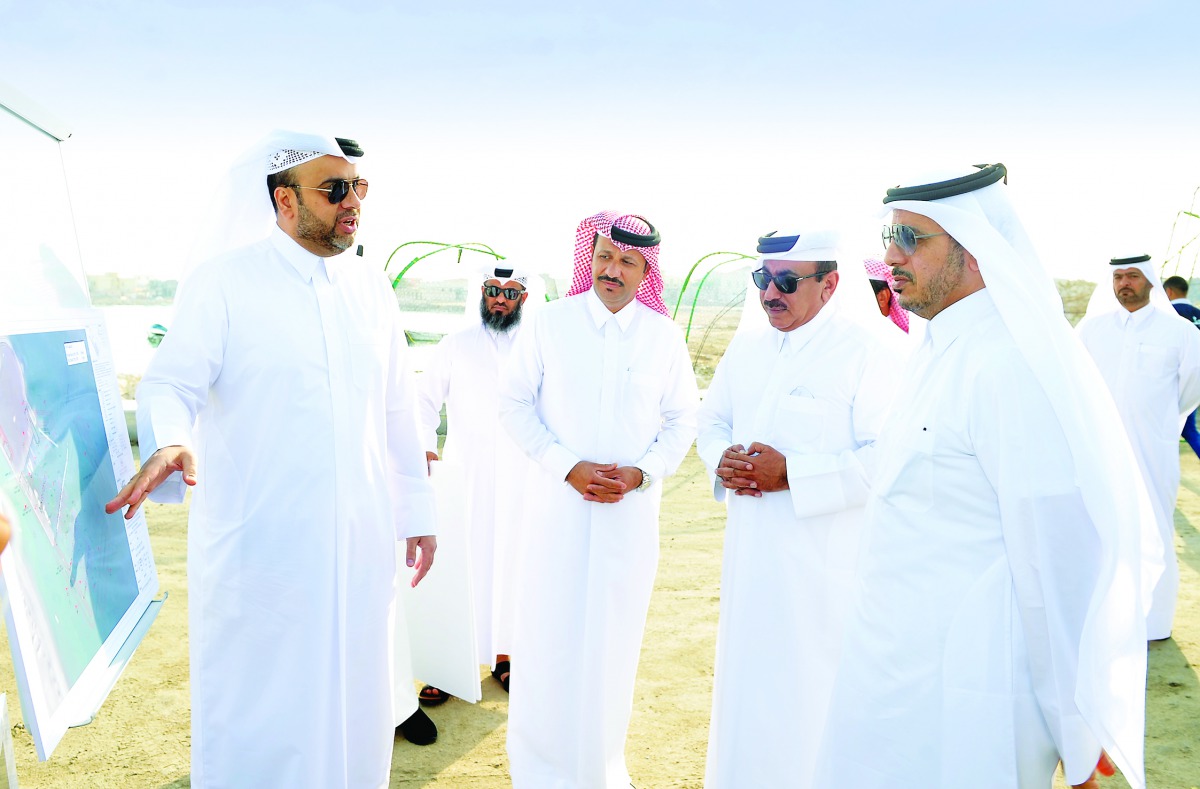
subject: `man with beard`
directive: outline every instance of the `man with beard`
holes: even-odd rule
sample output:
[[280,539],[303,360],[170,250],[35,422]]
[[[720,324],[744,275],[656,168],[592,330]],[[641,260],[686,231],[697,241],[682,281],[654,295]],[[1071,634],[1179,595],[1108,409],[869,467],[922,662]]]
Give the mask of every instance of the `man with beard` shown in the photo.
[[[108,505],[109,513],[128,505],[128,518],[152,490],[158,501],[179,503],[190,486],[188,569],[193,786],[202,787],[304,786],[374,788],[388,785],[394,727],[389,622],[396,577],[395,542],[405,539],[414,586],[429,570],[436,547],[432,499],[415,416],[415,389],[405,366],[406,345],[393,293],[385,276],[351,251],[368,185],[356,169],[363,150],[352,140],[278,132],[248,153],[232,170],[216,248],[227,251],[198,265],[178,295],[174,322],[147,369],[138,391],[142,468]],[[428,740],[431,726],[410,690],[411,708],[422,719],[408,729]]]
[[965,786],[1016,789],[1050,789],[1060,759],[1069,785],[1093,787],[1097,766],[1109,771],[1108,752],[1135,789],[1144,787],[1143,749],[1146,654],[1139,557],[1142,521],[1150,507],[1114,405],[1103,381],[1063,317],[1061,301],[1007,197],[1004,165],[955,170],[887,191],[884,201],[892,216],[882,235],[901,305],[929,321],[925,338],[891,393],[892,410],[879,436],[854,605],[847,626],[815,785],[864,789],[929,789]]
[[1174,542],[1174,513],[1180,478],[1179,435],[1186,416],[1200,403],[1200,334],[1190,324],[1179,320],[1159,280],[1149,255],[1111,259],[1112,289],[1099,285],[1076,331],[1095,360],[1115,400],[1155,508],[1155,519],[1162,546],[1147,558],[1153,567],[1163,567],[1147,618],[1147,639],[1162,640],[1171,635],[1179,583],[1179,571]]
[[[492,676],[508,691],[514,608],[513,595],[519,579],[517,541],[522,515],[522,496],[509,494],[512,481],[523,479],[528,460],[500,426],[499,405],[500,381],[519,330],[530,276],[506,266],[495,266],[484,273],[477,319],[468,327],[446,336],[438,345],[429,368],[420,376],[420,404],[428,461],[439,461],[436,432],[443,403],[447,412],[447,431],[442,461],[463,485],[475,616],[474,628],[480,663],[492,666]],[[426,685],[419,696],[427,707],[443,703],[450,695],[438,688]]]
[[668,316],[662,297],[658,232],[642,217],[604,212],[584,219],[576,230],[574,278],[566,297],[546,305],[525,327],[513,351],[502,392],[501,423],[533,462],[526,486],[528,535],[520,583],[515,644],[520,661],[510,702],[507,744],[512,782],[517,789],[552,787],[626,788],[631,784],[623,752],[633,703],[637,665],[658,557],[658,515],[663,479],[678,468],[695,435],[698,392],[683,334]]

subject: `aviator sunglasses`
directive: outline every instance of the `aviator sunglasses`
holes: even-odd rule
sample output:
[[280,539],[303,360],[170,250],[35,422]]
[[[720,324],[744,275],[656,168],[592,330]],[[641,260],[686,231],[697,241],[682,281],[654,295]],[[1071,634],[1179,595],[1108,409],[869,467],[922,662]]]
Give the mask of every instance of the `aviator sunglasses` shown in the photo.
[[789,272],[773,275],[764,268],[751,272],[752,280],[758,289],[766,291],[772,281],[781,294],[791,294],[796,291],[800,281],[814,277],[820,277],[821,273],[798,276]]
[[330,204],[337,204],[343,201],[348,195],[352,187],[359,200],[365,199],[368,191],[368,182],[360,177],[352,180],[338,180],[329,182],[329,187],[312,187],[293,184],[287,185],[297,189],[305,189],[326,192]]
[[922,239],[949,234],[945,232],[924,234],[918,233],[914,227],[901,224],[883,225],[882,234],[882,239],[885,249],[893,242],[907,255],[914,254],[918,241]]
[[485,295],[490,298],[495,298],[502,293],[506,299],[510,301],[515,301],[525,292],[523,289],[513,288],[502,288],[492,285],[484,285],[484,291]]

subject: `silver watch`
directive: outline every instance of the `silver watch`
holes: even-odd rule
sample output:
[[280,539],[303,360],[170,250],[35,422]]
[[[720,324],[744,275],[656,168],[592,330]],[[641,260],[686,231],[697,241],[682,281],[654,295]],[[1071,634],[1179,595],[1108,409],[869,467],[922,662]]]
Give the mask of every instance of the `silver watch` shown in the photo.
[[642,481],[634,490],[641,491],[645,490],[651,486],[653,479],[647,472],[642,469],[638,468],[642,475]]

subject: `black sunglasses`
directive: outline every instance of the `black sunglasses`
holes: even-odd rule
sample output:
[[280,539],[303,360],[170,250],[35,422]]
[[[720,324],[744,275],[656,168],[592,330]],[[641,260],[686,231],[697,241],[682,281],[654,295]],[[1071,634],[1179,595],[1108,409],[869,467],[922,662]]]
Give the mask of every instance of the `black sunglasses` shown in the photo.
[[484,285],[483,290],[485,295],[490,298],[495,298],[501,294],[509,301],[515,301],[525,292],[523,289],[513,288],[502,288],[492,285]]
[[882,239],[885,250],[893,241],[907,256],[915,253],[918,240],[948,234],[947,232],[920,234],[913,227],[901,224],[883,225]]
[[752,280],[758,289],[765,291],[773,281],[780,294],[791,294],[796,291],[800,281],[810,278],[823,276],[819,273],[800,276],[789,273],[773,275],[764,268],[751,272]]
[[352,187],[359,200],[365,199],[368,191],[368,183],[365,179],[358,178],[351,180],[340,180],[329,182],[329,187],[312,187],[295,184],[288,184],[291,188],[302,189],[307,189],[326,192],[330,204],[337,204],[345,200]]

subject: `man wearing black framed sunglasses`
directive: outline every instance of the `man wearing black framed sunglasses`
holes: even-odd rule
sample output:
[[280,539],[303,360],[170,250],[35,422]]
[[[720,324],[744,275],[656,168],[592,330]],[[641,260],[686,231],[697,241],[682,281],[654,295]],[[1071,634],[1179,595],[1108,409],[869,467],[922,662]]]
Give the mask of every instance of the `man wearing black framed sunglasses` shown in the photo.
[[[524,518],[524,497],[502,484],[505,479],[522,480],[529,474],[529,460],[503,429],[500,413],[500,385],[521,328],[522,317],[532,286],[541,295],[537,274],[517,269],[503,260],[484,271],[478,312],[468,318],[469,325],[442,338],[420,377],[420,406],[431,475],[440,474],[456,483],[457,506],[444,508],[449,512],[464,512],[466,522],[461,530],[469,535],[471,585],[474,595],[474,622],[447,621],[441,624],[450,632],[474,631],[480,663],[490,666],[492,676],[506,692],[509,688],[516,590],[522,579],[514,570],[520,559],[518,544]],[[421,704],[434,707],[450,699],[448,691],[428,684],[419,693]],[[447,424],[444,451],[439,455],[437,433],[444,404]],[[452,524],[444,520],[439,524],[446,534]]]
[[106,507],[110,513],[128,505],[127,518],[152,493],[162,503],[182,503],[185,488],[195,486],[189,513],[188,570],[192,719],[192,783],[197,786],[318,786],[332,789],[387,785],[396,728],[413,742],[429,744],[438,732],[419,708],[410,678],[392,679],[390,627],[398,563],[413,568],[405,582],[416,585],[430,569],[436,549],[432,495],[416,421],[415,386],[405,361],[406,345],[393,292],[383,272],[350,250],[354,245],[364,187],[356,168],[364,150],[353,140],[280,131],[253,148],[230,170],[226,208],[214,226],[215,243],[178,292],[174,322],[144,374],[137,395],[142,468]]
[[1050,789],[1060,760],[1068,785],[1093,788],[1115,760],[1132,787],[1145,788],[1143,754],[1146,659],[1141,530],[1154,516],[1117,410],[1100,374],[1064,318],[1061,300],[1008,198],[1004,164],[962,168],[887,191],[886,255],[903,306],[930,320],[924,342],[904,367],[874,460],[856,603],[848,620],[815,785],[884,789],[963,785]]
[[713,493],[728,509],[721,590],[714,698],[705,785],[714,789],[750,787],[811,787],[816,748],[824,728],[844,621],[852,597],[853,573],[868,486],[867,462],[883,420],[897,355],[861,273],[850,288],[840,285],[836,233],[815,229],[803,233],[770,234],[759,239],[760,267],[752,273],[745,315],[714,376],[700,409],[697,451],[713,476]]

